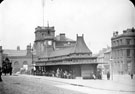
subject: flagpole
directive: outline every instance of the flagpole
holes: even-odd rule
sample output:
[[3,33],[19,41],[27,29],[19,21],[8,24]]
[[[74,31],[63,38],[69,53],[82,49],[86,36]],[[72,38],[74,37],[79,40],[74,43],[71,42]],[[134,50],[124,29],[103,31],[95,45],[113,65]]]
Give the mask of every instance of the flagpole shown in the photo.
[[43,8],[43,28],[44,26],[44,6]]
[[45,18],[44,20],[45,15],[44,12],[45,8],[44,10],[45,5],[45,1],[47,0],[42,0],[42,4],[43,12],[43,28],[44,26],[44,22]]

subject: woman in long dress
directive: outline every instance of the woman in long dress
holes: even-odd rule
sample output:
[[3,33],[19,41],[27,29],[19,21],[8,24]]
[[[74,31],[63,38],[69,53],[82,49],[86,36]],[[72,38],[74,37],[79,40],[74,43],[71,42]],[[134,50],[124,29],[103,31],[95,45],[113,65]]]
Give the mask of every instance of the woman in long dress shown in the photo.
[[0,66],[0,82],[2,82],[2,77],[1,79],[2,72],[2,68]]

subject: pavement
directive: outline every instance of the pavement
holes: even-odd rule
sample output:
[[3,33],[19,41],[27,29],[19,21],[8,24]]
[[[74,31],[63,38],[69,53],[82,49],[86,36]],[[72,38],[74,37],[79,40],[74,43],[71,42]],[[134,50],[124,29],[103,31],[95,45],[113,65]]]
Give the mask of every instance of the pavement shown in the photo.
[[23,74],[19,75],[20,76],[28,76],[30,77],[39,78],[43,80],[49,80],[62,83],[69,84],[74,86],[85,87],[93,89],[101,90],[105,91],[120,92],[119,94],[121,93],[124,94],[122,93],[127,94],[135,94],[135,77],[134,75],[134,79],[132,79],[131,80],[130,75],[113,75],[113,79],[109,80],[106,79],[106,75],[104,75],[102,80],[96,80],[86,79],[88,80],[84,79],[86,80],[80,78],[76,79],[66,79],[54,77],[41,76],[25,75],[21,75]]

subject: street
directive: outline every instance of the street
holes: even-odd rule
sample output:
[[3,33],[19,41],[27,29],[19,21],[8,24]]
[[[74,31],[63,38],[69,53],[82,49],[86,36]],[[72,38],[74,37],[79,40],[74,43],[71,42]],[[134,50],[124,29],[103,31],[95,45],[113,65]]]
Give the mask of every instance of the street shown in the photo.
[[3,82],[0,83],[0,94],[83,94],[85,93],[76,92],[78,91],[69,90],[61,88],[56,87],[55,85],[65,85],[61,83],[60,83],[47,80],[40,80],[40,78],[22,77],[24,76],[3,76],[2,79],[3,77]]
[[134,91],[135,86],[134,81],[135,83],[135,79],[131,80],[128,76],[129,75],[124,76],[123,74],[123,78],[119,79],[116,79],[120,77],[115,76],[115,78],[112,82],[112,80],[91,80],[73,79],[65,79],[53,77],[42,76],[24,75],[15,75],[11,76],[7,75],[8,76],[2,76],[3,80],[3,82],[0,82],[0,94],[135,94],[135,89]]

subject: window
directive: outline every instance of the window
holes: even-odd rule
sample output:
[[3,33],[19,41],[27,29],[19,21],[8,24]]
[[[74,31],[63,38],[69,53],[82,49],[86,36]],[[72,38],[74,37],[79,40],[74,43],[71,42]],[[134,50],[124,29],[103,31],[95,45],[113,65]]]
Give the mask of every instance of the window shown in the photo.
[[117,40],[117,46],[119,46],[119,40]]
[[116,46],[115,41],[113,41],[113,46]]
[[130,55],[130,49],[127,49],[127,57],[131,56]]
[[28,64],[26,60],[25,62],[24,60],[23,65],[27,65]]
[[48,45],[52,45],[52,41],[48,41]]
[[135,58],[135,48],[134,51],[133,57]]
[[126,39],[127,45],[129,45],[131,40],[132,39]]
[[50,31],[48,29],[48,35],[50,35]]
[[123,50],[121,48],[121,56],[123,56]]
[[120,45],[123,45],[122,40],[121,38],[120,41]]

